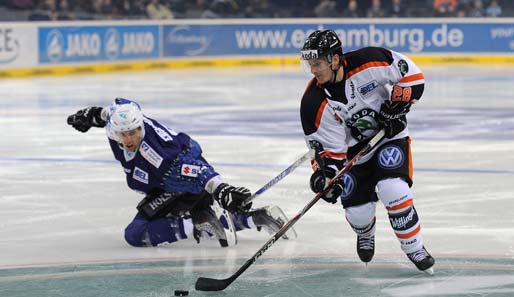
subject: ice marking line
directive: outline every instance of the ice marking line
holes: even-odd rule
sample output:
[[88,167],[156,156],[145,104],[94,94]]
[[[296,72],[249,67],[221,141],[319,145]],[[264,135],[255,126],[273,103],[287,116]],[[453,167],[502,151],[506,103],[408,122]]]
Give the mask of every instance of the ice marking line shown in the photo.
[[52,162],[81,163],[116,163],[118,162],[114,160],[110,160],[88,159],[84,159],[62,158],[30,158],[4,157],[0,157],[0,161],[4,161],[25,162]]
[[[115,160],[87,159],[61,158],[35,158],[13,157],[0,156],[0,162],[46,162],[53,163],[51,162],[60,163],[97,163],[101,164],[112,163],[119,163]],[[480,174],[508,174],[506,175],[514,174],[514,170],[504,170],[472,169],[462,169],[454,168],[456,169],[442,168],[415,168],[416,171],[427,172],[463,173]],[[240,163],[218,163],[214,162],[210,164],[216,167],[229,167],[252,168],[256,167],[265,168],[281,168],[288,165],[284,164]],[[307,165],[303,165],[299,167],[311,167]]]
[[[120,275],[149,274],[163,273],[163,274],[183,272],[185,268],[181,265],[172,267],[164,266],[153,267],[109,269],[103,270],[96,270],[97,266],[93,265],[85,270],[61,271],[56,271],[60,268],[57,267],[54,273],[44,269],[41,273],[31,271],[29,275],[25,270],[19,271],[7,269],[3,272],[7,272],[4,276],[0,276],[0,284],[4,283],[49,280],[90,277]],[[438,263],[438,267],[439,271],[461,269],[468,271],[493,271],[511,274],[514,269],[513,265],[503,264],[475,264],[471,265],[464,263]],[[294,264],[294,268],[298,270],[342,270],[353,270],[362,268],[362,264],[355,262],[344,262],[340,263],[302,264]],[[291,263],[269,263],[267,264],[259,264],[255,273],[261,270],[291,270]],[[374,270],[383,270],[387,271],[403,266],[403,263],[376,263],[372,266]],[[211,272],[220,270],[220,265],[195,265],[191,268],[193,272]],[[418,274],[408,278],[417,278],[423,274]],[[388,282],[395,281],[395,279],[388,279],[383,279]],[[409,270],[415,270],[405,263]],[[444,276],[436,276],[440,279],[444,279]],[[15,275],[6,275],[11,272]],[[451,275],[452,279],[456,275]]]
[[437,172],[458,173],[467,173],[488,174],[514,174],[514,170],[489,170],[483,169],[485,170],[475,169],[454,169],[432,168],[416,168],[413,170],[417,171],[428,172]]

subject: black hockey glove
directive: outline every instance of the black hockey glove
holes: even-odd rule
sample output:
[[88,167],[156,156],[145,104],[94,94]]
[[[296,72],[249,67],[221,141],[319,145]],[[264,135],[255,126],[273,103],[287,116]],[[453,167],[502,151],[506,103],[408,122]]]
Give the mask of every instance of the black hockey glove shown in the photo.
[[106,122],[101,117],[102,107],[91,106],[80,110],[75,113],[76,114],[70,115],[67,119],[67,123],[77,130],[84,133],[88,131],[92,127],[100,127],[102,128],[106,126]]
[[402,131],[407,127],[407,123],[406,114],[409,112],[411,103],[386,101],[382,104],[380,112],[378,118],[379,125],[384,129],[385,133],[385,137],[389,138],[393,137]]
[[216,189],[213,194],[213,196],[222,206],[224,208],[231,212],[246,213],[251,209],[252,203],[243,206],[244,201],[252,195],[249,189],[244,187],[237,187],[231,186],[225,183],[221,183]]
[[[336,171],[332,167],[328,167],[323,170],[317,169],[311,176],[310,181],[310,185],[311,189],[314,193],[318,193],[322,192],[325,188],[326,184],[336,175]],[[344,189],[344,182],[342,178],[340,178],[332,185],[330,190],[326,194],[321,197],[323,199],[327,202],[334,204],[342,194]]]

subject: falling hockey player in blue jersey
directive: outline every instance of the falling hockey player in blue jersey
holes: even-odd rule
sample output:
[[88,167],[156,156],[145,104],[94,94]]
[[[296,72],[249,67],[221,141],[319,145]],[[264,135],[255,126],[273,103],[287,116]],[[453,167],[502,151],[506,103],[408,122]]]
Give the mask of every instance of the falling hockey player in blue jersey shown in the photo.
[[129,99],[117,98],[109,108],[91,106],[80,110],[68,117],[68,123],[77,130],[84,133],[92,127],[106,127],[107,134],[112,151],[116,160],[120,162],[126,175],[127,184],[133,190],[146,195],[137,206],[138,213],[125,230],[125,240],[131,245],[136,247],[165,245],[194,236],[198,243],[202,237],[214,236],[223,247],[236,244],[237,238],[235,231],[252,228],[264,228],[271,233],[275,233],[288,220],[278,206],[251,210],[251,203],[244,205],[243,201],[251,196],[250,190],[244,187],[235,187],[225,183],[223,179],[203,157],[200,145],[185,133],[177,133],[151,118],[144,116],[139,105]]

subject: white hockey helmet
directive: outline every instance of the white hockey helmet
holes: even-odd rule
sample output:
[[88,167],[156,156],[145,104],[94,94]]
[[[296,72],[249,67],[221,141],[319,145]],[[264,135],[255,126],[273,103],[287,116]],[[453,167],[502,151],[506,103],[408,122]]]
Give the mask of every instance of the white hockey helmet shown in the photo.
[[116,133],[130,131],[140,127],[144,128],[143,120],[144,116],[139,105],[137,103],[127,99],[121,98],[116,98],[110,108],[109,113],[109,120],[108,122],[112,131]]

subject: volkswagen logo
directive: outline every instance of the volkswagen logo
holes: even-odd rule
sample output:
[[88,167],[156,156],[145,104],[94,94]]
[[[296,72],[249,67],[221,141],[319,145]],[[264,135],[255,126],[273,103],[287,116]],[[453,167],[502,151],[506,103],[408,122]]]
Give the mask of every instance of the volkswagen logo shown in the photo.
[[355,177],[351,174],[349,173],[345,173],[342,178],[344,183],[344,189],[342,194],[341,195],[341,199],[344,200],[348,199],[350,195],[352,195],[355,190],[356,186],[356,182]]
[[404,162],[404,155],[402,150],[397,146],[393,145],[389,145],[381,149],[378,155],[379,166],[385,169],[394,169],[398,168],[402,166]]

